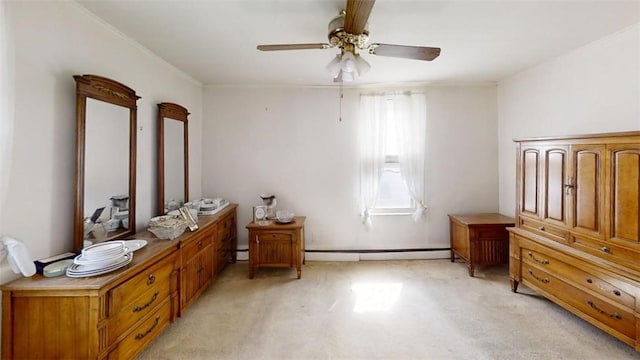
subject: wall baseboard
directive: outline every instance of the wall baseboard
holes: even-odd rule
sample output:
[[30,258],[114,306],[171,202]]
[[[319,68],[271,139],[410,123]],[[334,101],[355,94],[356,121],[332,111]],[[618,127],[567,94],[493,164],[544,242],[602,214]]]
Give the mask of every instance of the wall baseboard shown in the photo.
[[[439,259],[446,259],[450,258],[450,249],[410,249],[404,250],[400,249],[396,250],[360,250],[362,251],[354,250],[343,251],[333,250],[328,251],[316,250],[307,250],[305,254],[306,261],[356,261],[389,260],[416,260]],[[238,250],[237,256],[237,260],[244,261],[248,261],[248,251],[246,250]]]

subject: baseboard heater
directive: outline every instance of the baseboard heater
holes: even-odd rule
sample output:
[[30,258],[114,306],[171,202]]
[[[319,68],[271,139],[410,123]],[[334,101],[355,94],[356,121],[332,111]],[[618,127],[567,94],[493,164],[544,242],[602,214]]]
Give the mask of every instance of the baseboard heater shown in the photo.
[[306,249],[305,252],[308,253],[391,253],[414,252],[421,252],[444,251],[450,251],[450,248],[416,248],[414,249],[384,249],[350,250],[322,250],[312,249],[314,250]]
[[[421,252],[444,251],[450,251],[450,248],[417,248],[415,249],[378,249],[356,250],[336,250],[306,249],[305,252],[308,253],[382,253],[405,252]],[[248,252],[248,249],[237,249],[237,252]]]
[[[422,248],[400,249],[349,249],[337,250],[309,249],[305,250],[306,260],[313,261],[350,261],[373,260],[400,260],[423,259],[441,259],[450,257],[450,248]],[[246,260],[248,257],[248,249],[238,249],[238,260]]]

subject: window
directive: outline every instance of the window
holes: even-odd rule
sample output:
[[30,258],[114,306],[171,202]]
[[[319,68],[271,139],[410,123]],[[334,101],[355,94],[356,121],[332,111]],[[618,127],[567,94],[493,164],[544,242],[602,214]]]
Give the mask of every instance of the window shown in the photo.
[[426,131],[426,102],[423,94],[403,92],[401,93],[368,95],[363,93],[360,98],[359,135],[360,139],[361,175],[360,183],[361,211],[365,225],[371,226],[371,215],[413,214],[415,221],[420,220],[426,208],[424,201],[424,159]]
[[378,188],[377,195],[372,214],[409,214],[413,213],[414,203],[402,178],[398,153],[398,138],[397,123],[394,118],[394,104],[392,98],[386,98],[386,120],[384,138],[384,162]]

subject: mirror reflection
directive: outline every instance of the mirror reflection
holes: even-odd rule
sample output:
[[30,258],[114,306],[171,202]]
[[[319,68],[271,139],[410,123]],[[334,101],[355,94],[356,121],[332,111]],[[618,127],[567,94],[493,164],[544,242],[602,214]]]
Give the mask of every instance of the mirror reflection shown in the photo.
[[160,103],[158,107],[158,206],[157,214],[163,214],[177,209],[189,200],[188,135],[188,117],[189,113],[186,108],[174,103]]
[[164,196],[167,204],[174,202],[180,205],[188,201],[185,197],[185,176],[183,171],[184,167],[184,126],[182,122],[169,118],[163,119],[164,125],[164,159],[165,173],[164,177],[165,183]]
[[73,250],[77,252],[89,243],[127,237],[135,233],[136,130],[137,98],[135,91],[120,83],[107,78],[94,75],[76,75],[76,142],[76,183]]
[[[95,228],[92,234],[94,238],[103,237],[108,233],[127,228],[128,222],[121,222],[124,212],[128,210],[129,184],[128,178],[129,162],[129,109],[89,98],[86,103],[86,111],[87,115],[85,129],[86,142],[85,153],[85,174],[84,213],[85,221],[93,215],[98,208],[105,208],[94,222],[104,227],[103,232]],[[115,220],[115,215],[121,218]]]

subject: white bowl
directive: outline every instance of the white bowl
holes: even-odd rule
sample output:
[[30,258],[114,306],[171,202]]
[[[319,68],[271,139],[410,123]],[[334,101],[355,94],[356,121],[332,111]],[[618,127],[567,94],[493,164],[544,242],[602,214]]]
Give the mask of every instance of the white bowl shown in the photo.
[[291,222],[294,218],[295,214],[293,212],[286,210],[278,210],[276,213],[276,217],[278,221],[283,222]]
[[185,224],[183,227],[171,229],[170,228],[154,227],[149,227],[148,230],[155,235],[158,239],[167,239],[172,240],[182,235],[188,226]]
[[183,219],[179,217],[172,216],[166,215],[155,217],[150,220],[148,230],[161,239],[174,239],[181,235],[185,231],[188,226],[187,222]]
[[125,211],[120,211],[116,212],[113,216],[114,219],[116,219],[120,220],[125,219],[129,217],[129,211],[127,210],[123,210]]
[[120,226],[121,224],[121,220],[117,219],[111,219],[106,222],[106,229],[108,232],[117,230]]

